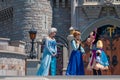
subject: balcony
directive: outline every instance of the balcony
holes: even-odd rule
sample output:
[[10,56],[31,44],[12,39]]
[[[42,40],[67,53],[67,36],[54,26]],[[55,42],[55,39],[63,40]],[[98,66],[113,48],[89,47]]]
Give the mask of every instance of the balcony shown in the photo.
[[108,4],[112,4],[116,5],[120,4],[120,0],[84,0],[83,6],[84,5],[99,5]]

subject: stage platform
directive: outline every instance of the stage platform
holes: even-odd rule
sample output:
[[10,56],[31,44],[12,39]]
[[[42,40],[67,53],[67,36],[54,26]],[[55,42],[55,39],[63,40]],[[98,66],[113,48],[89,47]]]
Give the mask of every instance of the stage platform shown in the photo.
[[92,76],[88,76],[84,75],[86,76],[52,76],[54,77],[50,76],[44,77],[32,76],[18,77],[0,77],[0,80],[120,80],[120,75],[116,75],[102,76],[96,76],[90,75]]

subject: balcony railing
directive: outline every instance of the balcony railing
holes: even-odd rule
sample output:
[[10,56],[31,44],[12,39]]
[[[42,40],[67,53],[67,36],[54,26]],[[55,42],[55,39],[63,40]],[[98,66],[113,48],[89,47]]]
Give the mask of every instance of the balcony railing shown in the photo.
[[84,0],[84,2],[100,2],[102,0]]
[[113,0],[113,3],[120,3],[120,0]]
[[84,4],[87,5],[93,5],[102,4],[109,3],[116,4],[120,4],[120,0],[84,0]]

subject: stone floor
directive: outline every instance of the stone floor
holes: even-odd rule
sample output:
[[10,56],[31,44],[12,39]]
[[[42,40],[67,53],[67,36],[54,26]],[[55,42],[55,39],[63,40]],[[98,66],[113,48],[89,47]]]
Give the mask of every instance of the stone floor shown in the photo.
[[51,77],[53,76],[42,77],[32,76],[18,77],[0,77],[0,80],[120,80],[120,75],[113,75],[111,76],[57,76]]

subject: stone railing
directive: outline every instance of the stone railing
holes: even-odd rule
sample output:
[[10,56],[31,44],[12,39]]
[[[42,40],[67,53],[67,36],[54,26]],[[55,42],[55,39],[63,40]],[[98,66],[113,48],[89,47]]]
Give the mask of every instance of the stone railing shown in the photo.
[[84,0],[84,2],[100,2],[102,0]]
[[84,0],[83,6],[84,5],[96,5],[101,4],[101,0]]
[[112,4],[120,4],[120,0],[84,0],[84,3],[82,4],[87,5],[92,5],[105,4],[109,3]]
[[120,4],[120,0],[113,0],[113,3],[117,4],[115,3]]
[[25,43],[21,41],[11,41],[8,39],[4,38],[0,38],[0,51],[3,52],[1,51],[5,52],[14,53],[25,54],[25,50],[24,47],[25,49],[24,45]]

